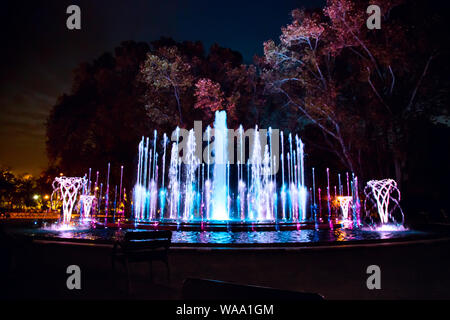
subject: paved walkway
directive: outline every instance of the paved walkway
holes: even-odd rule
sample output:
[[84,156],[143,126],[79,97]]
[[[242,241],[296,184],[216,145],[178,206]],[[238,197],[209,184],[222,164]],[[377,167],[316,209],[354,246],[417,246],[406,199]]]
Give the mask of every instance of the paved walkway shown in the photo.
[[[180,299],[183,280],[189,277],[213,279],[245,284],[250,284],[297,291],[318,292],[328,299],[430,299],[450,298],[450,241],[432,242],[428,241],[405,245],[364,246],[340,248],[323,248],[319,250],[290,248],[286,250],[191,250],[173,250],[170,255],[171,275],[171,282],[167,283],[165,266],[157,262],[154,265],[154,281],[149,281],[148,264],[134,265],[132,273],[133,295],[126,294],[126,284],[123,273],[117,277],[117,285],[113,287],[110,260],[110,247],[64,245],[36,244],[29,248],[24,248],[18,252],[13,273],[6,277],[2,277],[2,298],[57,299]],[[80,291],[68,290],[66,286],[66,267],[72,264],[80,265],[82,273],[82,287]],[[382,290],[368,290],[366,286],[366,267],[373,264],[380,265]]]

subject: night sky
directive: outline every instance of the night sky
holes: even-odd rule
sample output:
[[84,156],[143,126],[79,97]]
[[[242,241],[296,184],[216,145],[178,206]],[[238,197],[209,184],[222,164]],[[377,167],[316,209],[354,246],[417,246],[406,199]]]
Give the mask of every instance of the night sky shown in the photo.
[[[10,166],[16,174],[26,172],[37,174],[48,165],[45,149],[45,122],[51,107],[61,94],[70,90],[72,71],[82,61],[90,61],[106,51],[111,51],[124,40],[151,41],[164,36],[180,41],[187,40],[201,40],[207,49],[213,43],[239,51],[243,54],[246,63],[251,63],[254,54],[262,54],[262,41],[279,38],[280,27],[290,23],[290,10],[300,7],[322,7],[326,0],[246,1],[197,1],[175,0],[153,1],[149,0],[109,1],[44,1],[40,0],[26,1],[2,1],[1,18],[1,32],[2,46],[1,50],[0,133],[0,166]],[[66,7],[75,3],[81,7],[82,30],[69,31],[66,27]]]

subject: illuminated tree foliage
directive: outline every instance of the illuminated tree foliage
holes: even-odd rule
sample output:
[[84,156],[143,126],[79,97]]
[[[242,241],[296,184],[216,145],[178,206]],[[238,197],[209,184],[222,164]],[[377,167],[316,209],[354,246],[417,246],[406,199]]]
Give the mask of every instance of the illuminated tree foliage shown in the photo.
[[[220,109],[227,110],[229,123],[230,126],[237,126],[240,120],[249,121],[253,120],[249,113],[256,117],[259,111],[259,106],[265,102],[261,97],[263,86],[262,80],[258,76],[255,66],[247,66],[242,63],[242,56],[237,52],[213,44],[206,56],[201,42],[186,42],[178,43],[170,39],[163,39],[152,43],[154,50],[148,54],[146,59],[141,68],[138,77],[139,82],[143,84],[146,89],[143,97],[149,116],[158,122],[159,127],[173,128],[177,125],[190,127],[194,120],[202,120],[211,123],[213,113]],[[174,116],[174,110],[177,110],[178,116]]]
[[221,89],[220,84],[216,83],[209,79],[203,78],[197,81],[195,95],[197,100],[194,106],[194,108],[203,110],[205,112],[205,116],[208,121],[211,122],[215,112],[221,110],[226,110],[228,116],[236,120],[235,104],[231,102],[232,98],[225,99],[223,93]]
[[[125,173],[134,173],[137,142],[145,135],[151,135],[155,129],[159,132],[170,132],[177,126],[192,127],[194,120],[204,120],[206,125],[213,121],[211,115],[218,106],[205,103],[199,109],[196,93],[201,79],[207,79],[216,86],[218,92],[211,92],[209,97],[204,93],[201,99],[212,101],[215,94],[223,100],[223,106],[229,113],[229,126],[237,126],[239,122],[253,124],[259,110],[257,104],[262,102],[259,96],[263,86],[254,67],[243,65],[242,56],[237,52],[214,44],[206,55],[201,42],[176,42],[171,39],[163,38],[150,44],[130,42],[125,42],[115,49],[114,54],[105,53],[91,63],[83,63],[75,69],[72,89],[70,93],[62,95],[51,111],[47,123],[47,151],[52,169],[57,167],[66,175],[81,175],[91,168],[94,174],[98,169],[104,178],[107,162],[111,163],[111,184],[118,183],[120,166],[125,165]],[[131,190],[132,176],[126,189]]]
[[[255,57],[255,65],[245,65],[240,53],[214,44],[206,51],[201,42],[178,42],[166,37],[150,43],[123,42],[112,54],[106,53],[90,63],[83,63],[75,70],[72,91],[61,96],[51,111],[47,125],[47,148],[51,167],[57,167],[67,175],[84,173],[90,167],[103,172],[110,161],[113,175],[118,175],[120,165],[125,165],[125,172],[135,170],[136,144],[143,135],[151,135],[153,131],[170,132],[177,126],[192,128],[194,120],[204,120],[204,126],[212,124],[214,111],[227,110],[229,128],[236,128],[241,122],[246,129],[255,125],[299,132],[306,143],[308,156],[332,166],[335,158],[347,169],[358,175],[361,179],[395,177],[399,184],[411,178],[408,173],[421,171],[411,163],[431,163],[418,148],[415,140],[427,141],[419,130],[433,130],[438,126],[448,126],[448,56],[448,42],[438,36],[447,23],[433,6],[409,0],[381,0],[377,2],[382,11],[381,30],[369,30],[366,26],[366,8],[372,1],[329,0],[323,10],[293,10],[291,23],[282,28],[279,41],[264,42],[264,57]],[[118,176],[111,176],[112,183],[117,182]]]
[[[43,197],[47,190],[40,185],[40,179],[36,179],[28,174],[16,175],[7,168],[0,168],[0,210],[16,210],[37,209],[39,205],[41,208],[43,204]],[[35,200],[34,195],[40,196]]]
[[[148,89],[147,95],[152,96],[153,90],[157,93],[161,90],[168,89],[172,89],[177,105],[179,116],[179,122],[183,124],[183,115],[181,103],[181,96],[188,88],[192,86],[193,78],[191,71],[191,67],[188,63],[183,61],[176,47],[163,47],[158,50],[158,55],[152,53],[148,53],[147,57],[140,70],[140,81],[146,84]],[[158,108],[158,100],[153,102],[154,107]],[[173,119],[178,123],[177,119]]]
[[[124,172],[132,177],[134,170],[134,163],[136,144],[143,135],[151,131],[152,121],[148,116],[144,105],[141,101],[141,96],[144,90],[136,83],[136,77],[149,49],[146,43],[125,42],[115,49],[114,54],[106,53],[90,63],[84,63],[76,68],[71,92],[60,97],[56,105],[52,108],[47,123],[47,152],[50,162],[50,167],[58,167],[65,176],[83,176],[91,167],[94,180],[96,171],[100,171],[100,182],[106,183],[106,171],[108,162],[111,162],[111,173],[110,184],[119,184],[120,174],[120,166],[124,165]],[[126,180],[125,184],[126,190],[131,190],[132,181]]]
[[363,177],[390,176],[394,171],[398,181],[402,181],[407,158],[406,149],[411,120],[433,114],[435,95],[430,94],[430,89],[436,81],[436,77],[430,76],[430,68],[438,53],[435,40],[422,34],[430,29],[422,19],[413,20],[409,14],[411,3],[386,0],[376,2],[382,10],[382,30],[369,30],[366,26],[366,9],[371,1],[329,0],[322,11],[293,10],[292,23],[282,28],[279,44],[271,40],[264,43],[264,58],[261,63],[262,75],[269,91],[283,98],[283,104],[293,108],[321,131],[325,145],[338,156],[348,169]]

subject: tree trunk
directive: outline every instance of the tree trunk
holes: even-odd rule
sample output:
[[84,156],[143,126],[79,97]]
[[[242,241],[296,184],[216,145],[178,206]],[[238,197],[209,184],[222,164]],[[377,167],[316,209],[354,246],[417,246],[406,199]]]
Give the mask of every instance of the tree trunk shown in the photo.
[[398,156],[394,155],[394,156],[395,176],[398,188],[401,190],[403,180],[403,173],[402,175],[403,168],[401,159]]
[[177,103],[178,110],[179,112],[180,120],[180,124],[183,124],[183,120],[181,107],[181,103],[179,98],[179,94],[178,91],[177,86],[173,85],[174,89],[174,93]]

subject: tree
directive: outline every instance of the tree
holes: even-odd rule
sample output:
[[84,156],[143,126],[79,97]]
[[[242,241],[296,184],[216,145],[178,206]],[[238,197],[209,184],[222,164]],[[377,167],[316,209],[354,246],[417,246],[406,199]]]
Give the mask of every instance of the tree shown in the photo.
[[2,204],[2,208],[8,206],[10,210],[11,209],[13,204],[12,202],[13,200],[15,189],[16,180],[14,174],[7,168],[1,168],[0,171],[0,200]]
[[30,174],[25,174],[17,177],[16,178],[15,190],[13,198],[13,203],[21,209],[33,207],[37,204],[35,199],[32,197],[37,193],[36,186],[36,181]]
[[[204,90],[206,83],[201,79],[208,79],[219,86],[223,98],[228,101],[228,106],[222,106],[229,111],[229,125],[236,127],[241,119],[252,123],[251,114],[257,114],[259,105],[263,103],[261,96],[263,85],[261,80],[257,74],[255,66],[243,65],[242,54],[227,48],[223,48],[216,44],[211,46],[206,56],[201,42],[194,42],[186,41],[179,43],[167,37],[151,43],[152,49],[141,68],[138,80],[145,85],[146,89],[143,99],[152,118],[156,118],[160,127],[173,128],[177,125],[190,126],[194,120],[202,119],[203,121],[212,122],[211,112],[202,107],[196,106],[198,99],[197,95],[200,89],[199,84]],[[173,108],[177,108],[179,116],[174,118]],[[201,100],[206,101],[204,95]]]
[[[152,135],[154,130],[171,134],[182,118],[184,126],[191,127],[194,120],[202,119],[209,122],[202,110],[196,108],[195,85],[201,78],[207,78],[219,85],[225,97],[236,105],[236,115],[249,114],[247,101],[256,101],[257,91],[263,87],[258,81],[254,68],[242,65],[242,56],[234,51],[213,45],[208,56],[204,52],[201,42],[176,42],[170,39],[162,39],[149,44],[130,42],[124,42],[114,50],[114,54],[106,53],[89,63],[82,63],[75,71],[71,92],[61,96],[51,110],[47,123],[47,150],[51,168],[58,168],[57,174],[83,176],[91,167],[93,176],[99,170],[101,182],[105,183],[107,163],[111,164],[110,185],[118,184],[120,177],[120,166],[124,165],[124,183],[128,191],[132,189],[136,162],[137,146],[142,136]],[[239,119],[230,117],[230,121],[235,125]],[[247,115],[244,120],[250,121],[251,117]]]
[[225,98],[220,86],[220,84],[216,83],[211,80],[206,78],[203,78],[197,81],[195,95],[197,99],[194,108],[203,110],[209,122],[212,121],[215,112],[221,110],[226,110],[229,116],[235,119],[235,105],[230,98]]
[[82,176],[91,168],[93,177],[96,171],[100,171],[100,181],[105,183],[107,164],[111,162],[111,174],[110,181],[111,185],[119,184],[120,174],[120,166],[124,165],[124,175],[131,177],[124,182],[127,190],[131,190],[134,170],[137,145],[141,137],[152,131],[154,124],[153,119],[149,117],[145,105],[140,99],[145,89],[136,82],[136,77],[149,49],[146,43],[125,42],[115,49],[114,54],[104,54],[92,62],[82,64],[75,70],[73,83],[71,92],[60,97],[56,105],[52,108],[47,123],[47,151],[51,167],[56,167],[67,176],[75,175]]
[[179,114],[179,120],[182,125],[183,121],[183,115],[181,101],[181,94],[192,85],[193,77],[190,70],[191,66],[182,59],[176,47],[163,47],[158,50],[159,55],[148,53],[145,61],[141,67],[139,80],[145,84],[149,90],[153,89],[157,91],[164,89],[172,88],[174,97],[175,97]]
[[322,11],[293,10],[292,23],[283,28],[279,45],[271,40],[264,43],[263,77],[269,90],[283,98],[286,105],[292,106],[312,124],[321,129],[324,144],[333,151],[347,168],[363,178],[388,177],[394,172],[400,184],[405,178],[402,174],[407,159],[405,147],[411,119],[432,114],[434,94],[426,89],[437,80],[429,75],[430,66],[436,57],[436,42],[417,30],[427,30],[424,26],[417,28],[417,24],[423,24],[423,17],[413,22],[414,29],[405,21],[410,17],[403,11],[414,4],[387,0],[377,3],[382,9],[382,30],[368,30],[365,23],[365,11],[370,1],[330,0]]

